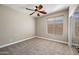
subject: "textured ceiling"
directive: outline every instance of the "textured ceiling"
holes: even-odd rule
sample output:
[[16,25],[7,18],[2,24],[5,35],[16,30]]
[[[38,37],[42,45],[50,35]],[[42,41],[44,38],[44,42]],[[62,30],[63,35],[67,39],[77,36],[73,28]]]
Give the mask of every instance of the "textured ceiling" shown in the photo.
[[[29,8],[34,9],[36,7],[34,6],[38,4],[6,4],[6,6],[10,7],[24,13],[28,15],[34,11],[30,11],[25,9],[26,7]],[[47,13],[48,14],[58,11],[65,9],[66,9],[70,6],[67,4],[43,4],[44,8]],[[37,17],[37,15],[35,14],[31,15],[34,17]],[[40,15],[43,16],[43,14]]]

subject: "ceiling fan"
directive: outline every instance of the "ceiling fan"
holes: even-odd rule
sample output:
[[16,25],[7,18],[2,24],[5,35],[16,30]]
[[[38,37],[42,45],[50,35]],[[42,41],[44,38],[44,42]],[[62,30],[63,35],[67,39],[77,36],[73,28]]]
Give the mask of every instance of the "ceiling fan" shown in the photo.
[[26,8],[26,10],[29,10],[34,12],[28,15],[34,15],[32,14],[37,13],[37,16],[40,16],[40,12],[42,14],[46,14],[48,13],[43,10],[43,5],[39,4],[41,5],[36,5],[34,10],[29,8]]

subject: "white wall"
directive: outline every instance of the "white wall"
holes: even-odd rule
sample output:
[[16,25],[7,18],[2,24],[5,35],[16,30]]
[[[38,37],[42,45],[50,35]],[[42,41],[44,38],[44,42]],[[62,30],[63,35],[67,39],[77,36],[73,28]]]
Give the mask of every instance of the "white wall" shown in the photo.
[[[42,37],[49,38],[53,40],[53,39],[56,40],[67,42],[68,42],[67,35],[67,27],[68,15],[68,10],[62,10],[64,11],[57,12],[52,14],[45,17],[43,17],[36,19],[36,35]],[[49,35],[47,32],[47,19],[50,18],[57,16],[61,16],[59,15],[64,15],[65,19],[64,20],[64,25],[63,23],[64,27],[63,30],[63,35]]]
[[25,38],[27,38],[31,37],[35,35],[35,20],[31,17],[27,15],[25,15],[17,11],[5,6],[1,5],[0,6],[0,46],[3,45],[7,44],[21,40]]
[[69,8],[69,17],[73,16],[73,14],[75,11],[77,7],[77,4],[71,4]]

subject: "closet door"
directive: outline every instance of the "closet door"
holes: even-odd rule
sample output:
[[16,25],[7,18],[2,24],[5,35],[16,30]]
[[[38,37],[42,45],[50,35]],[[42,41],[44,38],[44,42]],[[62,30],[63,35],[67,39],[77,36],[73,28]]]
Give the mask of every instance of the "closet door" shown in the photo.
[[78,5],[77,4],[74,4],[70,5],[69,9],[69,13],[68,26],[68,45],[71,46],[75,45],[75,46],[79,43],[78,38],[79,29],[78,31],[78,25],[79,21],[78,23],[79,16]]
[[68,36],[70,45],[74,46],[72,45],[77,46],[79,46],[79,5],[71,5],[69,11],[70,11],[69,14],[70,16],[69,21],[71,22],[68,23],[70,27],[69,28],[69,36],[68,34],[69,38]]
[[74,13],[72,17],[72,26],[73,24],[72,29],[72,45],[79,46],[79,8],[77,8]]

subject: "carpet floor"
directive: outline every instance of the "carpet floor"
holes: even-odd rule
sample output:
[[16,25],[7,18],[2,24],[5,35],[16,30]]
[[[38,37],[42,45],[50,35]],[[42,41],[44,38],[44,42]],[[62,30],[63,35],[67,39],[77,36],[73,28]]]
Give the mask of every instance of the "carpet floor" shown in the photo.
[[68,45],[56,42],[47,40],[46,39],[36,38],[32,38],[34,39],[27,40],[23,42],[12,45],[7,47],[3,48],[0,49],[0,55],[72,55],[73,54],[71,50],[68,46]]

